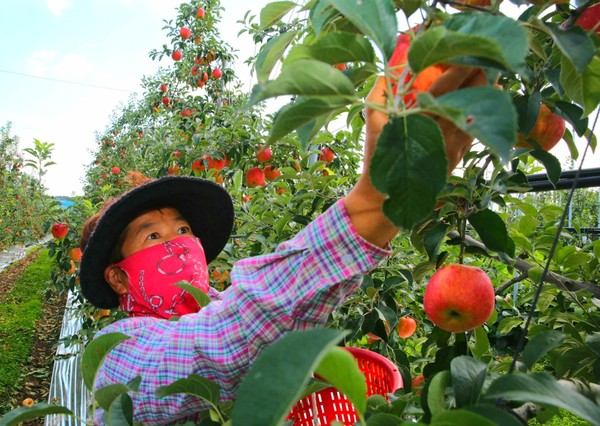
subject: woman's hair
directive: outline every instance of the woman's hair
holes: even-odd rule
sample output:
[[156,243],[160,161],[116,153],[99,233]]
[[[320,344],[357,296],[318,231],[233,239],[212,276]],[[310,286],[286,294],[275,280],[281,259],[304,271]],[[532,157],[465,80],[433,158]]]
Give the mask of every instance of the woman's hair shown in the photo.
[[[88,218],[83,225],[80,240],[79,246],[84,252],[91,235],[95,229],[98,222],[104,213],[119,197],[111,197],[105,201],[99,211]],[[154,179],[149,178],[142,173],[133,171],[134,172],[128,172],[123,182],[128,190],[129,190],[153,180]],[[119,236],[119,241],[113,251],[113,255],[116,251],[120,252],[120,247],[122,243],[122,236]]]

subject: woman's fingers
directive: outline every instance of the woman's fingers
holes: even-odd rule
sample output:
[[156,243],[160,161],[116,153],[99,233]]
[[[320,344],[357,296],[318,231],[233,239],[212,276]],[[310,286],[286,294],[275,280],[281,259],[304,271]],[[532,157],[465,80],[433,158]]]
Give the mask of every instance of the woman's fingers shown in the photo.
[[487,84],[487,78],[485,74],[480,68],[476,68],[457,65],[451,65],[444,73],[433,82],[429,90],[432,95],[436,97],[452,92],[460,88],[480,86]]

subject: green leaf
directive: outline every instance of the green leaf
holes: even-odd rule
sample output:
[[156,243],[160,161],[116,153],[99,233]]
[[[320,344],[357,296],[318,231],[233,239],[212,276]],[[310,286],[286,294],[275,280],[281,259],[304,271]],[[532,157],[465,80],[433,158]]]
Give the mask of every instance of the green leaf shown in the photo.
[[515,107],[508,93],[491,86],[460,89],[434,99],[427,93],[418,94],[417,98],[420,106],[433,113],[441,115],[454,122],[458,127],[479,140],[493,151],[505,162],[509,161],[511,148],[515,145],[517,132],[517,116]]
[[528,135],[535,125],[539,112],[541,99],[541,95],[539,91],[536,91],[529,95],[517,96],[513,100],[518,116],[518,125],[519,131],[525,135]]
[[511,246],[509,242],[510,238],[505,223],[499,215],[490,209],[484,209],[468,216],[468,221],[475,229],[480,237],[482,242],[488,249],[499,252],[510,253],[510,248]]
[[574,26],[568,30],[564,30],[557,24],[548,22],[544,24],[550,31],[556,45],[565,56],[569,58],[570,62],[574,65],[577,72],[580,73],[588,66],[594,55],[595,50],[594,45],[589,35],[580,26]]
[[[387,413],[377,413],[371,416],[370,416],[366,423],[369,426],[400,426],[399,420],[400,421],[399,417],[395,415]],[[412,423],[411,421],[410,426],[418,426],[422,423]]]
[[298,34],[298,31],[287,31],[272,38],[268,42],[261,50],[257,56],[255,63],[255,68],[257,72],[258,82],[263,83],[268,80],[276,64],[282,57],[285,51]]
[[216,383],[196,374],[192,374],[186,378],[180,379],[166,386],[161,386],[156,389],[155,393],[158,398],[163,398],[170,395],[177,394],[183,394],[194,395],[208,402],[215,407],[219,404],[220,386]]
[[447,229],[449,228],[449,225],[444,223],[438,223],[433,227],[425,232],[423,239],[423,244],[426,251],[428,255],[429,260],[434,260],[438,253],[441,244],[446,236]]
[[555,101],[555,108],[554,112],[558,115],[565,119],[573,125],[574,129],[579,136],[583,136],[586,132],[588,125],[588,118],[581,118],[583,115],[583,111],[581,107],[572,103],[568,102],[560,101]]
[[451,377],[450,371],[444,370],[434,375],[428,388],[427,395],[427,404],[433,416],[446,410],[446,388],[450,385]]
[[284,68],[278,78],[262,84],[256,84],[253,89],[249,102],[250,106],[269,98],[286,95],[340,97],[347,97],[350,102],[355,98],[354,87],[352,83],[342,72],[326,63],[314,60],[305,59],[296,61]]
[[498,333],[501,334],[506,335],[512,330],[516,327],[522,325],[523,323],[523,319],[518,317],[507,317],[502,320],[498,326]]
[[[296,129],[300,143],[301,147],[306,151],[311,142],[325,124],[326,124],[328,115],[324,114],[310,121],[306,124]],[[293,122],[289,123],[294,126]]]
[[191,294],[201,307],[204,307],[209,304],[211,300],[207,294],[202,291],[198,288],[185,281],[181,281],[173,285],[186,291]]
[[81,372],[84,383],[87,389],[92,391],[97,371],[107,354],[116,346],[120,343],[130,338],[126,334],[116,332],[102,335],[92,340],[87,346],[82,356],[81,365]]
[[600,58],[594,56],[592,60],[582,73],[577,72],[576,68],[567,56],[563,55],[561,59],[561,67],[560,82],[569,98],[580,105],[584,107],[584,116],[587,116],[595,110],[600,102]]
[[98,389],[95,393],[95,397],[97,402],[99,406],[105,410],[109,410],[111,405],[115,399],[123,394],[128,392],[137,391],[141,382],[141,376],[138,376],[128,384],[124,384],[120,383],[108,385],[102,388]]
[[102,413],[102,418],[105,424],[113,426],[131,426],[133,423],[133,403],[128,394],[123,394],[114,401],[109,410]]
[[[281,139],[290,133],[312,123],[315,119],[338,110],[344,107],[352,101],[347,98],[336,96],[331,96],[327,97],[302,97],[280,109],[275,116],[267,144],[271,144]],[[310,141],[308,137],[303,138],[303,143]],[[303,136],[307,136],[303,132]]]
[[457,409],[455,410],[447,410],[434,415],[431,420],[430,426],[497,426],[495,423],[478,414],[471,411]]
[[456,406],[460,408],[476,404],[479,399],[486,375],[486,364],[469,356],[460,356],[455,358],[451,362],[451,379],[455,397]]
[[564,342],[565,334],[555,330],[547,330],[549,331],[544,331],[536,335],[528,342],[523,351],[522,360],[528,369],[532,369],[534,364],[551,350],[559,346]]
[[549,181],[553,184],[555,188],[560,176],[562,171],[560,161],[553,155],[546,151],[542,149],[535,149],[529,153],[537,160],[543,164],[546,169]]
[[370,176],[376,188],[390,197],[384,202],[384,213],[395,225],[406,229],[410,229],[429,215],[435,207],[436,197],[445,185],[448,165],[441,132],[436,124],[429,118],[419,115],[411,115],[405,118],[392,118],[384,128],[380,136],[371,164]]
[[289,1],[278,1],[274,2],[267,3],[265,7],[261,10],[260,15],[260,25],[259,30],[264,30],[276,24],[284,16],[292,9],[297,6],[296,3]]
[[333,64],[352,62],[375,62],[375,54],[372,46],[368,39],[361,35],[338,31],[338,32],[327,33],[321,37],[317,38],[315,42],[307,48],[312,58],[326,63]]
[[37,403],[30,407],[21,406],[7,413],[0,418],[0,426],[17,426],[21,424],[25,421],[49,415],[58,414],[73,416],[73,413],[65,407],[52,404],[42,403]]
[[482,326],[481,326],[474,329],[472,335],[472,343],[471,340],[469,346],[472,353],[475,358],[481,358],[490,348],[490,344],[488,336],[486,332]]
[[293,331],[263,350],[260,355],[252,364],[249,371],[241,383],[235,405],[232,412],[232,418],[233,424],[242,424],[248,426],[271,426],[280,425],[287,415],[292,406],[301,394],[303,387],[307,384],[311,374],[328,352],[348,332],[332,329],[313,329],[302,331]]
[[465,410],[474,412],[482,416],[486,419],[490,421],[495,425],[508,426],[524,426],[517,418],[517,417],[511,414],[507,411],[490,404],[479,404],[475,406],[465,407]]
[[[348,68],[344,73],[348,79],[352,82],[355,87],[359,86],[367,80],[378,73],[378,69],[374,64],[370,63],[366,63],[364,66]],[[361,112],[365,105],[359,105]]]
[[315,372],[346,396],[360,415],[363,417],[366,409],[366,400],[367,389],[365,376],[360,369],[355,359],[350,352],[339,347],[333,347],[325,356],[321,361]]
[[501,376],[490,384],[485,396],[491,403],[501,399],[508,401],[523,402],[531,402],[542,405],[547,405],[565,409],[596,426],[600,426],[600,408],[590,400],[573,390],[560,385],[553,377],[546,373],[522,374],[513,372],[513,374]]
[[555,373],[557,377],[562,377],[566,376],[569,377],[576,376],[581,372],[587,370],[592,370],[594,362],[596,362],[598,358],[596,353],[586,346],[582,346],[580,347],[574,347],[569,349],[562,353],[560,357],[556,360],[555,366]]
[[371,0],[367,2],[360,0],[322,0],[331,5],[347,18],[352,24],[371,39],[388,60],[392,55],[396,45],[398,23],[397,25],[396,14],[391,0]]
[[453,15],[440,26],[432,28],[424,32],[413,40],[408,52],[408,58],[411,69],[417,73],[431,65],[442,62],[455,62],[475,66],[487,66],[518,73],[524,68],[525,58],[528,52],[528,41],[526,33],[522,26],[515,20],[501,15],[460,13]]

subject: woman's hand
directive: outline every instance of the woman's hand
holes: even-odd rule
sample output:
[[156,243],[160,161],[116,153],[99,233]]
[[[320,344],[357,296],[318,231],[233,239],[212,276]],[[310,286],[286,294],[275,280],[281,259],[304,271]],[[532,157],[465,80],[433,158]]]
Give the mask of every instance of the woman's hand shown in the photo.
[[[369,106],[365,109],[366,121],[366,133],[364,153],[364,165],[363,172],[356,185],[344,199],[346,209],[358,233],[370,242],[383,247],[397,234],[398,230],[383,213],[382,207],[386,197],[374,188],[369,177],[369,166],[380,134],[389,118],[385,113],[376,108]],[[434,81],[429,90],[430,94],[436,97],[462,88],[480,86],[487,84],[487,78],[481,69],[452,65],[438,78]],[[469,150],[473,140],[471,136],[457,128],[451,121],[438,117],[434,117],[440,127],[444,137],[449,166],[448,174],[456,167]],[[383,109],[386,102],[387,85],[384,77],[379,77],[376,81],[366,100],[369,105],[377,104],[381,104]]]

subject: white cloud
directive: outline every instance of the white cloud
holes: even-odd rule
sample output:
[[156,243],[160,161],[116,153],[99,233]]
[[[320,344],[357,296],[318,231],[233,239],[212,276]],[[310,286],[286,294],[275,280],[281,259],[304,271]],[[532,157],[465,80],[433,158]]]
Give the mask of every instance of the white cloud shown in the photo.
[[82,81],[89,80],[89,77],[95,69],[83,56],[72,53],[66,53],[52,68],[52,72],[56,77],[64,79],[78,79],[78,81]]
[[53,61],[57,54],[57,52],[53,50],[43,50],[39,51],[34,51],[27,60],[27,73],[40,77],[46,77],[49,73],[50,63]]
[[27,59],[27,73],[40,77],[47,77],[83,83],[89,83],[94,81],[93,74],[95,70],[94,66],[86,60],[86,58],[78,54],[70,53],[61,54],[54,50],[41,50],[32,52]]
[[71,6],[71,0],[46,0],[46,4],[52,14],[56,16],[59,16],[66,10]]

